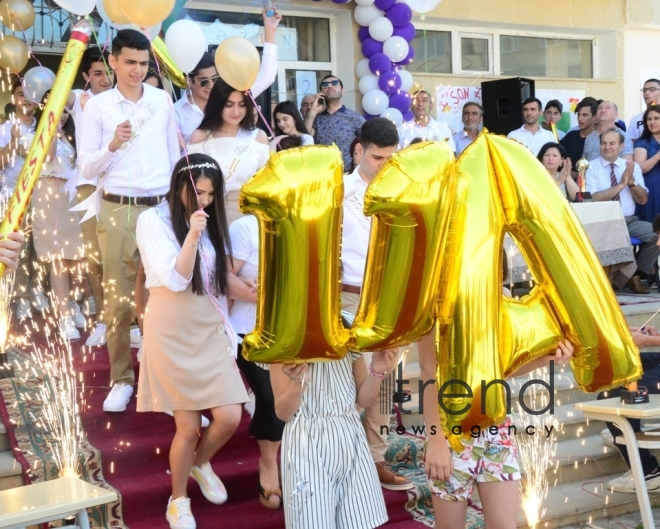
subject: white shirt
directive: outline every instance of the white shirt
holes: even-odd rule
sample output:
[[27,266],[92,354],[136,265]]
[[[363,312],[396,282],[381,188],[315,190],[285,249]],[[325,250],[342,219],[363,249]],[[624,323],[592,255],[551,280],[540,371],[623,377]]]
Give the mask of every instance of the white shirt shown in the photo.
[[633,117],[630,121],[627,129],[625,135],[629,138],[634,141],[640,137],[643,131],[643,120],[644,112],[641,112]]
[[[177,138],[176,125],[169,95],[164,91],[143,83],[143,94],[137,104],[127,100],[116,87],[93,97],[86,104],[80,143],[78,147],[78,167],[81,175],[90,180],[99,175],[99,188],[111,194],[133,197],[163,195],[169,190],[172,169],[179,159],[180,153]],[[109,151],[108,146],[114,138],[116,127],[128,119],[133,129],[132,139],[114,153]]]
[[[613,187],[611,181],[611,170],[610,163],[601,156],[591,161],[586,173],[586,188],[589,193],[593,194],[600,191],[604,191]],[[619,193],[622,210],[624,216],[631,216],[635,214],[636,205],[629,187],[627,186]],[[648,192],[641,169],[637,163],[634,163],[633,176],[635,183],[640,186]],[[622,158],[617,158],[614,169],[617,183],[621,182],[621,177],[626,168],[627,161]]]
[[[181,247],[172,229],[169,204],[166,200],[156,206],[140,214],[137,221],[136,239],[146,276],[146,288],[165,287],[174,292],[180,292],[185,291],[192,279],[181,276],[175,269],[176,259],[181,251]],[[211,276],[209,267],[215,267],[215,252],[205,230],[198,246],[200,254],[200,269],[206,289]],[[227,334],[232,344],[234,357],[236,354],[236,335],[227,315],[227,301],[225,295],[218,295],[211,298],[214,304],[219,311],[224,321]],[[171,308],[176,311],[176,306]]]
[[461,131],[453,135],[453,139],[455,146],[455,151],[457,157],[474,141],[463,128]]
[[[2,183],[3,191],[3,195],[6,192],[10,197],[13,192],[16,184],[17,178],[26,160],[17,154],[13,149],[8,160],[3,160],[5,177]],[[13,139],[11,131],[17,122],[20,126],[21,137],[27,134],[34,134],[37,125],[36,118],[33,118],[32,124],[28,126],[19,121],[14,118],[0,125],[0,148],[4,148]]]
[[[186,90],[183,95],[174,105],[175,119],[182,136],[188,145],[190,141],[190,138],[195,130],[199,127],[204,115],[203,111],[192,100],[192,96],[189,90]],[[272,43],[264,43],[261,64],[258,76],[250,90],[254,98],[257,97],[271,86],[275,80],[278,70],[278,55],[277,46]]]
[[533,133],[526,129],[524,126],[509,133],[507,137],[511,139],[515,140],[524,145],[536,156],[537,156],[540,150],[548,142],[557,143],[557,140],[552,132],[539,127],[537,132]]
[[341,258],[343,274],[342,275],[342,283],[354,286],[361,287],[363,283],[367,255],[369,244],[371,225],[371,218],[364,215],[363,210],[365,193],[368,185],[359,174],[359,165],[352,174],[344,176],[343,220]]
[[[233,258],[245,262],[238,274],[239,277],[251,279],[257,281],[258,277],[259,255],[259,228],[257,218],[252,215],[247,215],[233,222],[229,227],[229,234],[231,242]],[[256,304],[235,299],[230,315],[230,320],[237,334],[246,334],[252,331],[256,323]]]
[[405,123],[399,127],[399,148],[406,148],[414,138],[421,138],[426,141],[442,141],[446,139],[452,151],[456,150],[452,133],[447,124],[437,121],[429,116],[428,124],[424,126],[417,124],[414,119]]
[[[69,109],[70,117],[74,120],[76,141],[76,145],[80,146],[82,139],[83,115],[84,109],[81,103],[81,98],[83,94],[88,94],[90,98],[94,96],[90,88],[85,91],[78,89],[73,90],[75,97],[74,103],[71,109]],[[93,178],[91,181],[78,174],[78,180],[77,185],[97,185],[97,178]]]

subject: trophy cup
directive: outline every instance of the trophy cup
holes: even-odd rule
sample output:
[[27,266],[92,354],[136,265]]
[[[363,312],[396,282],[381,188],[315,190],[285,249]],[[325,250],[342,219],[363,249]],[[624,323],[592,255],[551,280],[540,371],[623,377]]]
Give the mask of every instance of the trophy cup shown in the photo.
[[577,184],[579,188],[579,191],[576,195],[575,202],[590,202],[592,199],[591,194],[586,191],[586,172],[589,166],[589,162],[583,157],[577,161],[576,166],[576,170],[578,171],[578,175]]

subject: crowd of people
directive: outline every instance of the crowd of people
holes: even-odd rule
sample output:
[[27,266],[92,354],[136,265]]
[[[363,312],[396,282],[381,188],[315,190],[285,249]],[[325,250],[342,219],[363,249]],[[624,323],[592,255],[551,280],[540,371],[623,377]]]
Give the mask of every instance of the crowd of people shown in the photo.
[[[413,483],[395,472],[384,458],[388,445],[382,426],[390,424],[392,378],[404,348],[347,356],[339,362],[263,365],[247,361],[241,354],[242,338],[255,328],[259,255],[258,222],[238,209],[239,189],[266,164],[271,152],[314,144],[338,145],[346,170],[343,208],[342,313],[348,326],[358,309],[372,221],[362,213],[366,187],[393,153],[421,140],[445,141],[459,156],[481,132],[484,108],[477,102],[467,102],[462,109],[463,129],[455,133],[431,117],[433,96],[423,89],[413,94],[413,119],[398,128],[384,117],[367,120],[343,104],[344,86],[335,74],[320,81],[319,94],[303,97],[301,107],[287,100],[274,107],[272,137],[256,126],[254,97],[270,87],[278,70],[275,34],[282,16],[264,16],[264,51],[261,69],[249,96],[222,81],[208,52],[188,75],[189,87],[174,104],[150,58],[150,42],[142,33],[128,29],[117,32],[110,53],[93,46],[85,52],[80,71],[89,88],[72,91],[32,199],[30,235],[12,234],[0,241],[0,261],[16,271],[15,315],[22,320],[49,306],[34,261],[47,268],[53,308],[59,316],[62,339],[79,340],[87,318],[96,318],[85,346],[108,345],[110,389],[102,407],[108,413],[125,412],[137,384],[131,346],[140,347],[137,411],[171,413],[176,427],[170,451],[172,490],[165,516],[173,529],[192,529],[196,526],[187,492],[189,475],[198,483],[205,497],[214,504],[226,503],[229,494],[209,462],[237,430],[244,406],[254,400],[250,428],[260,448],[258,494],[264,508],[284,508],[287,527],[375,527],[388,521],[381,489],[408,490]],[[581,157],[590,161],[585,184],[595,200],[619,200],[631,235],[642,241],[637,264],[639,273],[651,279],[657,270],[660,191],[655,177],[660,168],[660,107],[653,102],[660,83],[653,79],[643,85],[648,110],[634,118],[625,134],[618,128],[616,104],[587,97],[577,105],[578,129],[560,135],[552,125],[562,116],[562,103],[530,98],[523,103],[523,126],[508,135],[534,152],[568,200],[579,192],[574,168]],[[476,483],[488,523],[514,528],[517,510],[519,470],[505,474],[488,464],[489,451],[476,460],[450,450],[441,429],[435,393],[427,390],[424,416],[428,432],[434,425],[438,435],[429,439],[426,462],[439,527],[464,528],[467,500]],[[33,137],[41,106],[28,99],[20,82],[11,87],[16,114],[0,128],[3,193],[11,194]],[[496,433],[464,441],[465,448],[509,446],[507,467],[519,469],[506,421]],[[434,335],[419,342],[422,379],[435,380],[437,365]],[[574,346],[563,340],[555,353],[524,367],[516,376],[553,361],[562,366],[570,360]],[[290,498],[301,482],[312,482],[315,490]],[[644,291],[638,277],[628,286]],[[201,414],[210,409],[211,421]]]

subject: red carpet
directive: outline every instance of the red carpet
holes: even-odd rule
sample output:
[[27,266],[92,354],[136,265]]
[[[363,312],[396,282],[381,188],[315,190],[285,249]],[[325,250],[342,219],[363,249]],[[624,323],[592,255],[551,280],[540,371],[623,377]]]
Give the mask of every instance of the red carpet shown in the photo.
[[[82,422],[90,442],[102,452],[105,478],[122,493],[124,521],[130,529],[168,529],[164,514],[170,492],[168,453],[174,430],[174,418],[161,413],[136,413],[134,397],[126,412],[117,414],[102,412],[102,403],[107,393],[109,371],[106,347],[98,348],[83,356],[84,338],[73,344],[77,371],[83,373],[86,400],[82,414]],[[212,505],[202,495],[196,483],[190,481],[189,494],[192,500],[192,509],[199,529],[226,527],[258,529],[278,529],[284,527],[283,510],[273,511],[263,508],[258,499],[257,465],[259,452],[257,442],[247,434],[249,416],[245,413],[240,427],[228,444],[218,453],[212,462],[214,469],[224,482],[229,494],[229,501],[221,506]],[[404,507],[407,497],[407,493],[384,491],[390,520],[384,527],[391,529],[418,529],[425,526],[414,521]],[[136,373],[139,365],[135,360]]]

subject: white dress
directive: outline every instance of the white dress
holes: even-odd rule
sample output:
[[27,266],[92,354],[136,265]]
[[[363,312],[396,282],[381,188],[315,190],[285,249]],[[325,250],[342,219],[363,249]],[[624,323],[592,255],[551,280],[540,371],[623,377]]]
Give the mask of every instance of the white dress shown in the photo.
[[239,129],[238,136],[214,138],[211,134],[202,142],[188,145],[188,152],[207,154],[218,162],[223,174],[225,186],[225,210],[229,224],[243,216],[238,209],[238,195],[242,186],[255,175],[255,173],[267,163],[270,153],[269,146],[255,140],[260,129],[249,131]]

